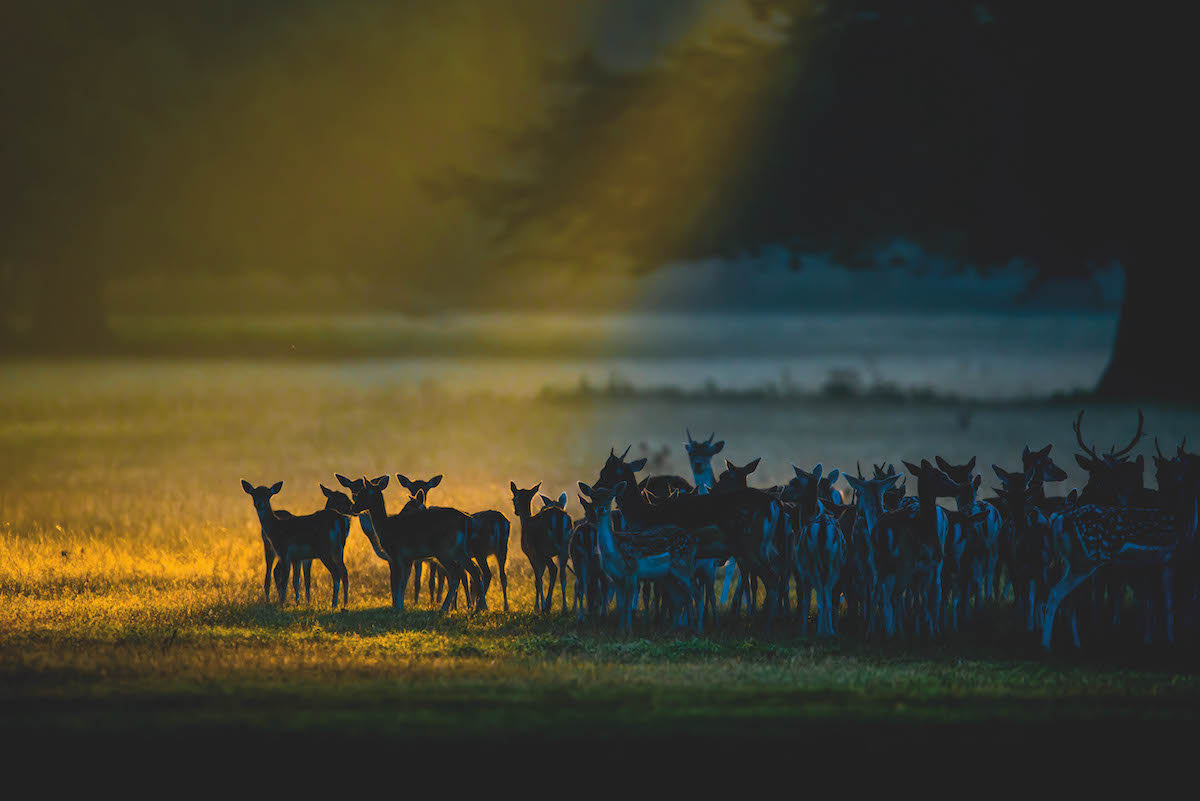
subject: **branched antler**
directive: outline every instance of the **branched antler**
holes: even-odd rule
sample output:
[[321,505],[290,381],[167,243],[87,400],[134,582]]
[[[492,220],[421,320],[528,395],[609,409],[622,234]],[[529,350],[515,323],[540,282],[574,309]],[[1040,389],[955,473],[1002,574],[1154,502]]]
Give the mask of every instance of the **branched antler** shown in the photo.
[[1073,424],[1073,429],[1076,435],[1079,446],[1095,461],[1101,461],[1101,459],[1096,453],[1094,449],[1088,447],[1084,442],[1081,433],[1081,423],[1084,416],[1084,410],[1081,410],[1076,420]]
[[1136,433],[1130,443],[1123,449],[1117,452],[1110,450],[1109,457],[1114,458],[1122,456],[1130,452],[1144,434],[1144,417],[1143,413],[1139,408],[1138,413],[1138,424]]

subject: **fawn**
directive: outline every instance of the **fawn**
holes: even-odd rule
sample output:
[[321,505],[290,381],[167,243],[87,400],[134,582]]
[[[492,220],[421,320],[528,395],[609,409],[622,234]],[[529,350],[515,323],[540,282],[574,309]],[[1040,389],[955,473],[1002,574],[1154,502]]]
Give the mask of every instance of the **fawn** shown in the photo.
[[482,594],[482,580],[478,568],[471,559],[467,549],[471,517],[457,510],[437,507],[424,508],[424,490],[419,490],[416,498],[411,498],[398,515],[388,515],[382,492],[388,485],[389,477],[385,475],[374,481],[362,480],[362,488],[354,496],[352,513],[368,513],[382,550],[387,554],[390,571],[393,607],[402,612],[404,607],[404,590],[414,560],[434,558],[449,575],[451,583],[440,611],[447,612],[458,587],[468,575],[473,585],[476,611],[486,611],[486,600]]
[[[555,504],[546,505],[535,516],[531,511],[531,501],[541,487],[540,482],[531,489],[519,489],[514,482],[510,482],[514,511],[521,524],[521,547],[529,560],[534,573],[535,583],[535,608],[547,613],[551,611],[555,577],[561,574],[562,606],[565,613],[567,606],[565,586],[568,553],[572,528],[570,516]],[[542,576],[549,569],[549,586],[547,592],[543,593]]]
[[348,603],[348,576],[343,557],[343,551],[349,529],[349,510],[335,508],[339,505],[330,495],[342,495],[322,487],[330,501],[325,509],[309,515],[277,517],[271,507],[271,498],[282,490],[283,482],[278,482],[270,487],[263,486],[255,487],[243,479],[241,483],[244,491],[250,495],[264,533],[280,561],[273,570],[281,605],[286,600],[286,580],[290,571],[293,575],[293,588],[298,603],[299,587],[299,571],[293,568],[296,563],[305,559],[319,559],[330,572],[333,584],[332,607],[337,609],[339,583],[343,588],[343,604]]

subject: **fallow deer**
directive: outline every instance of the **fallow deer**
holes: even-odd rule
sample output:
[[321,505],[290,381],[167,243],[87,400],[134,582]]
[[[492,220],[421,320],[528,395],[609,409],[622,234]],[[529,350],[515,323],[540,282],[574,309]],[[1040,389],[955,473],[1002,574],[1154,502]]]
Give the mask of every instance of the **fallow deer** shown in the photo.
[[974,593],[977,605],[985,599],[992,599],[994,595],[993,580],[999,564],[999,545],[1002,520],[999,510],[993,504],[976,499],[982,478],[974,473],[976,460],[974,456],[964,465],[953,465],[938,455],[935,460],[939,468],[958,484],[960,491],[955,497],[957,510],[961,515],[955,517],[956,521],[973,518],[979,521],[971,530],[951,528],[948,537],[947,558],[949,587],[953,592],[951,606],[955,618],[954,627],[957,631],[957,619],[960,613],[966,618],[970,612],[969,594]]
[[[562,610],[567,612],[567,603],[565,587],[567,563],[572,525],[570,517],[564,510],[554,505],[544,506],[535,516],[531,510],[531,502],[541,486],[540,482],[531,489],[519,489],[514,482],[510,482],[514,511],[521,524],[521,546],[533,569],[535,582],[535,608],[547,613],[551,611],[555,579],[561,572]],[[543,592],[542,575],[549,569],[549,585],[547,591]]]
[[856,506],[861,525],[857,527],[849,562],[859,577],[854,587],[863,606],[864,622],[868,631],[877,630],[881,624],[881,601],[877,594],[878,579],[875,568],[876,562],[873,550],[875,531],[879,519],[887,512],[885,501],[887,494],[902,477],[898,474],[880,475],[881,470],[877,469],[875,478],[871,479],[857,478],[846,475],[846,479],[857,497]]
[[1006,510],[1002,536],[1003,560],[1013,588],[1015,602],[1019,614],[1025,621],[1026,630],[1033,631],[1037,624],[1037,612],[1047,590],[1049,568],[1052,557],[1050,520],[1032,502],[1039,497],[1043,497],[1037,472],[1032,468],[1026,473],[1007,473],[994,464],[993,468],[1004,488],[993,488]]
[[[582,622],[585,614],[603,617],[611,589],[611,583],[600,567],[598,548],[596,515],[594,504],[580,494],[578,498],[584,511],[584,518],[576,522],[573,528],[569,551],[571,563],[575,574],[573,610],[577,616],[577,621]],[[613,520],[614,530],[620,530],[616,526]]]
[[775,546],[775,527],[781,511],[779,503],[764,492],[753,489],[736,490],[718,495],[709,494],[679,497],[655,506],[649,505],[637,490],[634,474],[646,464],[644,458],[627,464],[624,455],[618,456],[611,450],[596,485],[611,488],[623,482],[625,486],[617,501],[630,531],[636,532],[667,524],[676,525],[697,536],[697,559],[714,558],[723,561],[735,556],[750,569],[769,577],[767,626],[773,621],[780,580],[788,560]]
[[626,483],[622,481],[609,488],[593,487],[579,481],[580,492],[592,500],[595,517],[599,565],[616,590],[620,629],[627,634],[632,631],[633,610],[639,581],[662,581],[674,606],[677,623],[692,618],[698,631],[702,623],[694,612],[693,565],[697,548],[696,539],[680,526],[664,524],[642,529],[635,535],[618,536],[612,527],[611,509],[614,498],[626,490]]
[[917,504],[902,505],[898,510],[884,514],[876,523],[873,549],[884,630],[891,637],[895,630],[895,603],[906,591],[916,614],[914,625],[918,632],[923,619],[927,633],[935,634],[938,608],[940,604],[940,573],[948,527],[948,518],[935,501],[941,497],[953,497],[959,488],[946,474],[926,460],[922,460],[920,467],[904,461],[905,467],[917,478]]
[[[277,555],[270,543],[264,528],[261,533],[264,549],[265,564],[264,587],[265,601],[269,603],[273,571],[272,569]],[[303,560],[296,563],[295,569],[303,571],[305,590],[305,603],[311,603],[311,560]],[[295,517],[289,511],[277,508],[274,512],[276,517],[281,519]],[[298,589],[294,602],[299,603]]]
[[[348,601],[348,577],[343,558],[343,551],[349,529],[348,511],[329,507],[337,504],[327,504],[327,508],[309,515],[278,518],[271,507],[271,498],[282,490],[283,482],[278,482],[270,487],[263,486],[255,487],[243,479],[241,483],[244,491],[250,495],[263,530],[279,560],[274,569],[274,576],[281,604],[286,600],[286,577],[292,572],[294,592],[298,603],[299,587],[299,571],[294,569],[294,565],[303,560],[319,559],[330,572],[333,586],[332,607],[337,609],[339,583],[343,586],[343,605]],[[328,498],[331,492],[322,486]]]
[[[845,535],[839,520],[829,513],[823,512],[804,522],[797,533],[793,551],[793,557],[796,574],[803,579],[803,584],[815,588],[817,596],[817,632],[819,636],[832,636],[836,634],[837,598],[832,591],[848,558],[848,547]],[[806,621],[806,615],[801,620],[801,634],[805,633]],[[853,515],[853,509],[847,509],[842,514]]]
[[382,550],[387,554],[390,571],[393,607],[402,612],[404,607],[404,590],[414,560],[434,558],[449,575],[450,585],[441,609],[443,613],[448,611],[453,597],[465,577],[469,576],[475,588],[475,607],[477,611],[486,611],[486,600],[482,592],[482,578],[467,549],[470,527],[470,517],[459,510],[436,507],[424,508],[424,491],[419,489],[417,498],[412,498],[397,515],[388,515],[382,492],[387,486],[390,477],[385,475],[374,481],[362,480],[362,489],[354,495],[353,513],[368,513]]
[[1174,642],[1173,607],[1174,572],[1177,558],[1195,548],[1197,525],[1200,520],[1200,477],[1191,464],[1174,477],[1165,470],[1160,479],[1163,509],[1085,504],[1065,512],[1055,519],[1055,549],[1065,568],[1063,575],[1049,592],[1042,619],[1042,646],[1048,650],[1051,646],[1054,620],[1060,604],[1081,583],[1103,566],[1110,565],[1151,568],[1161,573],[1168,642]]
[[[445,590],[448,576],[435,560],[424,560],[413,563],[413,603],[418,605],[423,566],[429,568],[428,585],[429,602],[432,607],[436,600],[440,601]],[[443,478],[442,474],[435,475],[430,480],[411,480],[401,474],[396,474],[397,480],[409,493],[410,499],[417,497],[418,492],[423,491],[426,502],[430,492],[440,484]],[[457,608],[457,597],[451,601],[451,608]]]

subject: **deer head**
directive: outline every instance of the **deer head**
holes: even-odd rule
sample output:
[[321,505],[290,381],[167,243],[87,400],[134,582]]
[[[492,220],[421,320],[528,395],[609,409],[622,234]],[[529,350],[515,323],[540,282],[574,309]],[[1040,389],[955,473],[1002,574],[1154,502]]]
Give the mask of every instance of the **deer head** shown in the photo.
[[531,507],[531,501],[540,488],[541,482],[529,489],[519,489],[515,483],[510,481],[510,487],[512,494],[512,498],[514,513],[520,518],[532,517]]
[[717,481],[717,486],[723,489],[747,488],[747,477],[756,470],[761,461],[761,457],[741,467],[735,465],[726,459],[724,463],[726,468],[721,474]]
[[543,508],[553,507],[565,510],[568,499],[567,494],[564,492],[560,494],[559,499],[553,499],[545,495],[541,495],[539,496],[543,503]]
[[706,441],[695,441],[690,434],[690,430],[686,430],[688,439],[685,445],[694,479],[694,483],[698,487],[704,486],[710,489],[715,485],[711,462],[713,457],[722,450],[725,444],[723,440],[713,443],[714,431]]
[[1075,455],[1076,461],[1090,476],[1082,494],[1085,503],[1113,506],[1128,506],[1133,494],[1144,487],[1144,459],[1140,454],[1136,460],[1130,460],[1128,454],[1144,434],[1144,415],[1138,410],[1138,426],[1133,438],[1127,446],[1118,451],[1114,445],[1106,454],[1099,454],[1084,442],[1080,429],[1085,411],[1081,410],[1073,426],[1079,445],[1087,455]]
[[418,480],[410,480],[401,474],[396,474],[397,479],[403,487],[409,491],[411,497],[415,497],[418,491],[424,491],[427,498],[430,490],[436,487],[441,483],[443,476],[440,474],[426,481]]

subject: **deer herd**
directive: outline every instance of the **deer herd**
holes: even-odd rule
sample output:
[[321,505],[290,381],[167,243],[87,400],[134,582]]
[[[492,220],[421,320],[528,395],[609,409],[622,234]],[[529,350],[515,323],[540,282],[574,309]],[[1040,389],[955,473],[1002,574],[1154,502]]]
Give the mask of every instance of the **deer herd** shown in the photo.
[[[523,551],[533,571],[536,611],[551,612],[557,576],[563,613],[567,612],[567,572],[574,574],[572,608],[579,621],[614,615],[620,632],[631,632],[640,600],[644,620],[700,632],[725,607],[730,614],[761,615],[765,627],[790,616],[794,581],[799,632],[807,633],[810,601],[815,598],[816,634],[831,637],[844,625],[869,635],[889,637],[906,632],[926,638],[965,628],[985,605],[1014,609],[1019,624],[1050,649],[1056,620],[1066,626],[1075,648],[1080,646],[1080,617],[1101,635],[1118,627],[1130,592],[1140,608],[1143,640],[1176,638],[1176,611],[1189,626],[1197,620],[1198,581],[1196,535],[1200,511],[1200,455],[1185,452],[1186,440],[1168,457],[1155,439],[1156,491],[1144,487],[1144,458],[1129,455],[1145,434],[1141,411],[1130,444],[1101,453],[1084,443],[1081,411],[1073,426],[1087,485],[1064,496],[1047,495],[1045,486],[1068,478],[1050,457],[1051,446],[1022,452],[1020,468],[1013,472],[991,465],[999,484],[992,497],[979,498],[982,481],[974,459],[958,466],[943,460],[874,465],[870,475],[797,468],[787,485],[756,489],[747,482],[760,460],[714,473],[713,462],[724,441],[686,439],[692,482],[674,474],[636,478],[647,462],[610,451],[594,483],[577,483],[583,517],[572,521],[565,492],[534,507],[541,483],[525,490],[509,483]],[[336,478],[348,494],[323,486],[326,508],[305,516],[271,507],[283,483],[256,487],[243,480],[261,525],[266,567],[264,590],[269,602],[272,575],[282,604],[290,575],[297,604],[302,573],[308,598],[311,561],[318,558],[333,578],[332,604],[347,603],[349,579],[342,553],[355,515],[374,553],[389,566],[393,607],[403,611],[406,585],[414,569],[413,602],[419,598],[422,563],[429,563],[431,603],[435,576],[445,590],[442,612],[456,606],[460,586],[469,609],[486,610],[491,556],[497,563],[504,609],[509,610],[506,567],[510,525],[507,516],[493,509],[472,514],[427,503],[443,476],[417,482],[396,474],[408,496],[398,513],[389,513],[384,496],[391,477]],[[841,476],[851,487],[847,499],[834,486]]]

